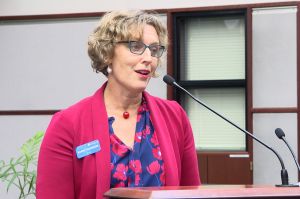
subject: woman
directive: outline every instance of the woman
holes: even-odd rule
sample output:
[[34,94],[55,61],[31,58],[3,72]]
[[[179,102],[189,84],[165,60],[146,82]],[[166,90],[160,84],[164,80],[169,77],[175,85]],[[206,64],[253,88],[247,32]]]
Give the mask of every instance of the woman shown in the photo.
[[191,126],[184,111],[176,102],[164,100],[150,95],[145,90],[151,77],[155,77],[157,66],[167,44],[167,30],[156,16],[142,11],[115,11],[104,14],[98,26],[89,38],[88,47],[88,53],[92,61],[92,67],[107,76],[107,81],[95,94],[64,110],[55,114],[48,128],[41,146],[38,165],[37,188],[37,198],[57,198],[80,198],[85,199],[102,198],[104,193],[113,187],[128,186],[173,186],[196,185],[200,184],[196,154]]

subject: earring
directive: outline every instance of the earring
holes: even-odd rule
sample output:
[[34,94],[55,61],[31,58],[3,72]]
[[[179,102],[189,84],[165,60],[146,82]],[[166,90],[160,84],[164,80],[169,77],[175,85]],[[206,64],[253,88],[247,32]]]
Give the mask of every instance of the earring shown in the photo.
[[109,74],[113,71],[112,70],[108,65],[107,69],[107,73]]

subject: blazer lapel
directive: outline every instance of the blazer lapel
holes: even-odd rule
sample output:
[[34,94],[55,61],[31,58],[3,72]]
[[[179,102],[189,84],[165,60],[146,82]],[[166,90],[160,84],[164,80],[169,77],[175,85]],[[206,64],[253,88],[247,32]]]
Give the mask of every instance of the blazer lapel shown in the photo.
[[144,95],[150,110],[151,119],[159,142],[164,163],[166,179],[166,186],[178,186],[179,184],[178,169],[176,162],[176,158],[174,152],[173,146],[171,141],[170,134],[168,127],[166,125],[165,121],[166,115],[161,112],[161,110],[153,97],[151,96],[146,92],[144,92]]
[[104,103],[103,93],[106,86],[106,82],[95,94],[92,101],[92,112],[93,132],[95,139],[99,139],[101,149],[99,153],[96,154],[96,162],[97,184],[97,192],[96,194],[97,198],[103,198],[103,193],[110,189],[110,143],[109,136],[108,119],[107,114]]

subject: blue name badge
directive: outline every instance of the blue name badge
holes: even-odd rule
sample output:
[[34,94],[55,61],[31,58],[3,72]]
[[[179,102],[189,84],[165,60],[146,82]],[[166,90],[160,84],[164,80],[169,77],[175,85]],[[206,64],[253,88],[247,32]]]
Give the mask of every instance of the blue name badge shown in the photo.
[[79,159],[83,157],[87,156],[91,154],[93,154],[101,150],[100,144],[98,140],[93,140],[95,141],[92,141],[88,143],[81,145],[77,147],[76,148],[76,155],[78,159]]

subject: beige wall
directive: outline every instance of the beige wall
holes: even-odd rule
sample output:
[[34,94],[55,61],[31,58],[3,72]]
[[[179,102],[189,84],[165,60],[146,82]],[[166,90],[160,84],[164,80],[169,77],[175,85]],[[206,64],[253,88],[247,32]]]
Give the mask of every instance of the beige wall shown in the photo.
[[[254,9],[252,18],[253,28],[253,49],[252,53],[253,69],[253,108],[278,108],[297,107],[297,33],[296,29],[297,25],[297,7],[289,7],[281,8]],[[279,127],[283,129],[286,135],[286,138],[291,145],[297,156],[297,137],[298,133],[297,128],[297,113],[279,113],[275,114],[269,113],[255,113],[253,119],[253,131],[256,136],[263,139],[281,155],[288,171],[291,183],[297,182],[297,168],[290,153],[284,143],[275,136],[274,130]],[[279,162],[274,154],[257,143],[255,141],[253,146],[254,184],[266,184],[271,183],[276,184],[280,183],[280,177],[279,172],[281,168]]]
[[176,8],[199,7],[210,6],[214,6],[231,5],[260,3],[269,2],[288,2],[293,0],[152,0],[150,1],[132,0],[68,0],[6,0],[0,0],[0,16],[23,15],[50,14],[73,13],[98,12],[103,12],[115,9],[155,9]]

